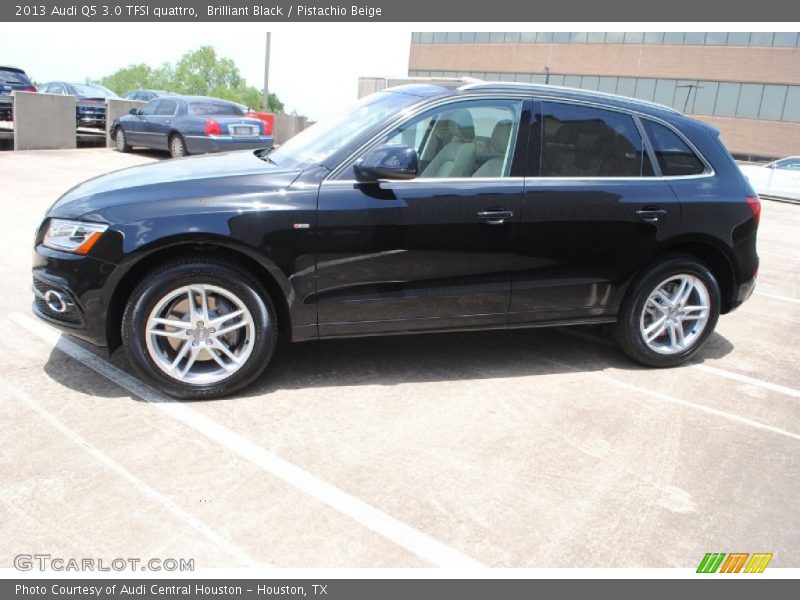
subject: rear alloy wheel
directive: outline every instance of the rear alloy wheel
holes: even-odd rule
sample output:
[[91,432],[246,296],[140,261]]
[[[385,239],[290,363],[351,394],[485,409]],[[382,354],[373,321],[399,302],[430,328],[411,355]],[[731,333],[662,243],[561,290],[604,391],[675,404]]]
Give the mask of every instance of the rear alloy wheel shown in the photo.
[[128,152],[133,148],[127,143],[127,139],[124,131],[122,127],[118,127],[115,134],[115,140],[117,152],[118,151],[123,153]]
[[666,367],[674,366],[687,360],[699,350],[713,331],[719,316],[720,306],[720,293],[717,281],[705,265],[691,257],[675,256],[653,265],[634,281],[623,303],[615,329],[615,336],[620,347],[632,359],[647,366]]
[[227,264],[201,260],[170,265],[147,277],[134,291],[127,306],[123,320],[123,341],[127,354],[139,373],[167,394],[184,398],[208,398],[230,393],[250,383],[262,372],[271,358],[277,338],[277,323],[271,302],[260,285],[247,274]]
[[173,134],[169,141],[170,153],[172,158],[178,158],[183,157],[188,155],[185,144],[184,140],[180,134]]

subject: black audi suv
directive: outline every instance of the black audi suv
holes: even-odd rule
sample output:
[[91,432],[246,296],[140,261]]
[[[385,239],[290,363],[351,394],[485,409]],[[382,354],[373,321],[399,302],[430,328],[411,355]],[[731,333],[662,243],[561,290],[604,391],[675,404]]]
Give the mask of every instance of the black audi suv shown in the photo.
[[378,334],[596,324],[610,324],[621,349],[634,360],[653,367],[675,366],[698,352],[713,331],[719,315],[733,310],[751,295],[757,274],[756,234],[761,203],[712,127],[663,106],[606,94],[546,86],[493,83],[407,85],[372,94],[338,117],[316,124],[274,150],[236,152],[138,166],[92,179],[68,191],[49,210],[36,235],[33,272],[34,313],[69,333],[113,350],[122,344],[139,375],[168,394],[189,399],[228,394],[252,382],[270,362],[279,334],[292,341]]

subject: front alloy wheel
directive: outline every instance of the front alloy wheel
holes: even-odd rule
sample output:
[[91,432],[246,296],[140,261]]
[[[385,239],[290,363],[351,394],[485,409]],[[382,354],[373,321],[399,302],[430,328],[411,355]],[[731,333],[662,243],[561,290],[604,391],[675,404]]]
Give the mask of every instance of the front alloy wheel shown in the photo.
[[249,384],[262,372],[271,359],[277,340],[277,320],[271,300],[259,282],[248,273],[231,264],[209,259],[198,259],[168,264],[145,277],[132,293],[125,310],[122,325],[123,344],[129,359],[140,375],[165,393],[182,398],[209,398],[231,393]]
[[158,301],[150,313],[146,325],[147,336],[146,341],[148,353],[156,365],[167,375],[187,384],[207,384],[222,381],[238,371],[246,362],[252,352],[255,329],[252,316],[242,300],[230,292],[220,287],[202,284],[183,286],[170,292]]

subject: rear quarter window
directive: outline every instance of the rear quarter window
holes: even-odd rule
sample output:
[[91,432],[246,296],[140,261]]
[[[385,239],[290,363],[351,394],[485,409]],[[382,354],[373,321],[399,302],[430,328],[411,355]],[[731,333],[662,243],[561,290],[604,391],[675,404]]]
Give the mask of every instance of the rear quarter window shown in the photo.
[[669,128],[648,119],[642,119],[642,123],[653,148],[657,160],[663,176],[684,176],[703,174],[707,168],[703,162],[686,143],[685,141]]

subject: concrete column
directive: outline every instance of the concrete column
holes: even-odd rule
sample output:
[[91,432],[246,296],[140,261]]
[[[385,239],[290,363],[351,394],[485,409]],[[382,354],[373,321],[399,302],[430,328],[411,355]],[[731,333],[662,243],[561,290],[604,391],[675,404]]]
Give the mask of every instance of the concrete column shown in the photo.
[[76,99],[71,96],[14,91],[13,96],[14,150],[54,149],[73,149],[77,147],[76,124]]
[[138,108],[146,102],[111,98],[106,101],[106,147],[115,147],[114,141],[111,139],[110,130],[111,126],[116,119],[128,114],[131,108]]

